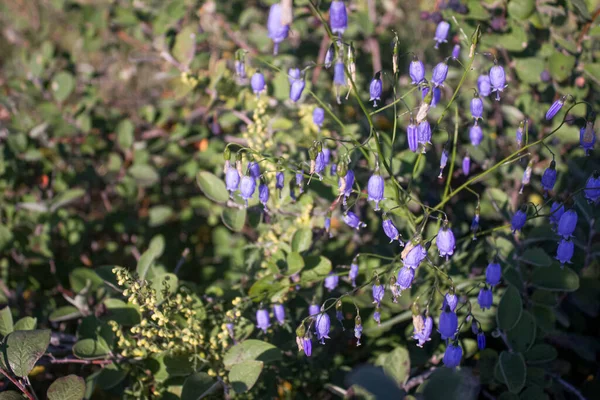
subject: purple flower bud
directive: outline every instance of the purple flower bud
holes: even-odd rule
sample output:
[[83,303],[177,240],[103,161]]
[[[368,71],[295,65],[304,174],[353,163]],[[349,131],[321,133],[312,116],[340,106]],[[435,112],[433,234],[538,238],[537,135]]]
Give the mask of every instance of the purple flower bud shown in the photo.
[[425,144],[431,144],[431,140],[432,134],[431,127],[428,121],[424,120],[417,126],[418,134],[418,143],[423,144],[423,153],[425,153]]
[[511,229],[514,234],[516,231],[520,231],[524,226],[527,219],[527,215],[525,211],[526,210],[520,209],[513,215],[511,222]]
[[550,165],[544,172],[541,181],[544,191],[548,191],[552,190],[555,184],[557,177],[557,172],[555,168],[555,161],[553,160]]
[[471,162],[469,155],[467,153],[463,159],[462,164],[463,175],[468,176],[470,172]]
[[455,312],[456,309],[458,304],[458,297],[456,294],[448,292],[444,297],[444,298],[441,310],[445,310],[447,306],[451,310],[449,311]]
[[479,226],[480,216],[478,211],[476,211],[476,213],[473,218],[470,228],[470,229],[474,234],[479,228]]
[[452,255],[455,247],[455,237],[451,229],[446,227],[447,226],[442,226],[440,229],[436,238],[436,244],[438,248],[441,257],[445,256],[447,260],[450,255]]
[[260,93],[265,89],[265,79],[263,74],[259,72],[257,72],[252,76],[251,81],[251,86],[254,93],[259,97]]
[[281,304],[274,304],[273,307],[273,313],[279,325],[283,325],[285,321],[285,310],[283,305]]
[[460,365],[460,362],[462,358],[462,348],[457,344],[449,344],[446,349],[443,360],[444,365],[449,368],[454,368]]
[[372,290],[372,295],[374,300],[373,303],[378,305],[377,306],[378,308],[380,304],[383,299],[385,292],[384,286],[378,283],[373,285]]
[[545,117],[547,121],[553,119],[556,114],[560,111],[564,104],[564,101],[566,97],[563,96],[552,104],[548,110]]
[[309,312],[309,316],[315,316],[319,314],[320,312],[320,308],[319,306],[315,304],[310,304],[308,312]]
[[362,334],[363,329],[360,317],[358,315],[355,320],[354,335],[357,340],[357,346],[360,346],[360,341]]
[[470,128],[469,133],[470,140],[472,145],[476,147],[480,144],[483,138],[483,132],[481,127],[476,123]]
[[479,331],[477,335],[477,339],[478,349],[480,350],[484,350],[486,346],[486,339],[485,334],[481,331]]
[[586,182],[585,188],[584,190],[584,194],[588,202],[596,204],[600,201],[600,177],[595,173],[590,176]]
[[325,147],[323,147],[322,152],[323,156],[323,160],[325,164],[325,165],[329,165],[330,161],[331,154],[331,150],[329,148]]
[[560,219],[564,213],[565,212],[564,205],[561,203],[555,201],[551,206],[551,208],[549,218],[550,223],[553,225],[554,229],[556,228]]
[[231,339],[235,339],[234,324],[232,323],[227,323],[226,326],[227,331],[229,336]]
[[238,172],[236,168],[231,167],[227,169],[225,180],[227,189],[231,194],[237,190],[239,185],[240,179]]
[[482,99],[478,96],[475,96],[471,101],[470,108],[472,115],[475,120],[480,119],[482,119],[483,109],[483,103]]
[[447,76],[448,70],[448,65],[444,62],[439,62],[434,68],[432,74],[432,78],[431,80],[434,85],[434,86],[438,87],[439,86],[443,86],[443,84]]
[[331,273],[325,278],[324,282],[324,286],[331,292],[332,291],[338,286],[339,282],[339,276],[332,273]]
[[323,152],[319,152],[315,160],[315,166],[314,171],[320,178],[320,173],[324,170],[326,166],[325,159]]
[[460,53],[461,48],[459,44],[457,44],[453,47],[452,54],[452,58],[455,60],[459,59]]
[[551,75],[549,71],[547,70],[545,70],[541,72],[540,76],[540,80],[543,82],[549,82],[551,79]]
[[442,154],[440,160],[440,172],[438,178],[441,179],[442,179],[443,175],[443,171],[447,164],[449,154],[446,148],[445,147],[442,151]]
[[502,275],[502,272],[500,264],[496,262],[491,262],[487,267],[485,272],[486,276],[486,281],[488,285],[494,286],[500,283]]
[[249,172],[250,178],[251,176],[253,179],[257,179],[261,176],[260,167],[258,163],[254,161],[250,161],[247,166]]
[[385,198],[383,197],[384,191],[384,180],[378,173],[374,173],[370,178],[367,185],[367,189],[368,197],[367,201],[375,201],[375,206],[374,210],[376,211],[380,210],[379,203]]
[[449,339],[453,339],[457,332],[458,326],[458,320],[457,316],[455,312],[451,311],[449,307],[445,307],[447,308],[441,312],[439,319],[439,328],[438,330],[443,340]]
[[289,97],[293,102],[297,102],[300,98],[305,87],[305,83],[303,79],[297,79],[291,84]]
[[480,75],[477,81],[477,85],[478,91],[481,96],[486,97],[491,93],[491,84],[490,79],[488,75]]
[[276,189],[280,189],[280,190],[284,188],[284,183],[285,177],[283,172],[280,171],[276,173]]
[[333,42],[328,49],[326,54],[325,57],[324,64],[326,69],[330,68],[333,62],[333,60],[335,52],[335,45]]
[[525,186],[530,182],[532,171],[533,161],[530,161],[525,170],[523,175],[521,188],[520,189],[519,194],[522,194]]
[[557,251],[556,259],[560,261],[562,267],[566,263],[571,263],[571,260],[574,253],[574,242],[569,240],[562,239],[559,243]]
[[560,218],[558,225],[557,233],[565,239],[569,239],[572,235],[577,225],[578,217],[577,213],[574,209],[570,209],[566,211]]
[[391,244],[394,240],[398,240],[401,244],[401,242],[399,239],[400,234],[398,230],[391,219],[387,218],[384,218],[382,224],[384,232],[389,239]]
[[257,328],[261,329],[265,334],[270,326],[270,323],[269,314],[268,310],[264,309],[258,309],[256,313],[257,324]]
[[415,57],[411,62],[409,66],[409,75],[412,80],[412,84],[419,84],[424,80],[425,76],[425,68],[423,63]]
[[[439,102],[441,95],[441,91],[438,87],[434,87],[433,89],[433,93],[432,100],[430,106],[431,108],[435,108]],[[423,86],[421,90],[422,94],[422,99],[426,99],[425,98],[429,91],[429,87],[427,86]]]
[[294,81],[299,80],[301,76],[301,72],[299,68],[289,68],[288,71],[288,80],[290,84],[291,85]]
[[336,92],[336,96],[338,104],[341,103],[339,90],[341,86],[344,86],[346,81],[345,74],[345,68],[343,62],[339,61],[334,64],[334,72],[333,83],[335,87]]
[[317,337],[321,344],[325,344],[325,339],[331,338],[328,336],[330,329],[330,320],[329,315],[322,311],[316,318],[316,329]]
[[350,266],[349,279],[351,280],[353,288],[354,287],[356,287],[356,280],[358,276],[359,272],[359,267],[357,263],[353,262]]
[[593,127],[593,123],[591,121],[587,121],[586,126],[580,129],[580,145],[584,150],[586,156],[589,155],[589,151],[593,149],[596,141],[596,135]]
[[381,99],[382,89],[382,81],[379,77],[380,73],[377,73],[370,83],[369,94],[370,92],[370,97],[369,101],[373,101],[374,102],[373,106],[376,107],[377,105],[377,101]]
[[496,100],[499,101],[500,99],[500,92],[504,92],[503,91],[506,85],[506,81],[505,72],[503,67],[499,65],[496,65],[491,68],[489,73],[490,81],[492,88],[492,92],[496,92]]
[[397,279],[397,283],[401,290],[405,290],[411,287],[415,274],[415,270],[412,268],[404,266],[398,273]]
[[419,134],[417,126],[412,123],[410,123],[407,127],[407,136],[409,148],[411,151],[415,152],[418,150],[419,140]]
[[311,338],[305,337],[302,340],[302,344],[303,350],[306,356],[309,357],[311,356],[312,352],[312,343],[310,339]]
[[341,37],[346,29],[348,24],[348,19],[347,14],[346,7],[343,1],[337,0],[333,0],[330,7],[329,13],[330,25],[332,33],[337,34]]
[[300,189],[301,194],[303,191],[304,173],[303,169],[302,171],[296,173],[295,177],[296,183],[296,184]]
[[416,325],[414,328],[414,333],[413,338],[418,341],[417,346],[422,348],[425,343],[431,340],[430,338],[433,328],[433,319],[429,316],[427,316],[424,321],[422,328],[418,332]]
[[240,188],[241,197],[245,200],[246,206],[248,205],[248,199],[252,198],[256,188],[256,180],[249,176],[245,176],[241,179]]
[[516,132],[516,136],[515,137],[518,148],[521,148],[523,140],[523,131],[524,125],[522,122]]
[[320,107],[316,107],[313,111],[313,123],[319,127],[319,130],[322,126],[324,121],[325,114],[324,109]]
[[422,260],[427,257],[427,252],[421,244],[418,244],[412,248],[406,255],[403,259],[403,263],[405,267],[409,267],[415,269],[418,267]]
[[353,170],[349,169],[346,174],[345,178],[343,183],[341,178],[338,179],[338,185],[340,189],[340,194],[343,194],[344,198],[343,201],[344,207],[346,204],[346,199],[350,196],[352,192],[352,188],[354,184],[355,176]]
[[346,224],[351,227],[358,230],[359,229],[366,226],[366,223],[360,221],[359,217],[354,213],[352,211],[348,211],[344,216],[343,219]]
[[343,322],[344,318],[343,313],[341,310],[337,309],[336,312],[336,318],[342,325],[343,328]]
[[[331,217],[327,216],[325,219],[324,223],[324,227],[325,231],[329,233],[330,231],[331,221]],[[331,233],[330,236],[331,237],[332,237]]]
[[287,38],[289,30],[289,25],[282,24],[282,8],[280,3],[276,3],[271,6],[269,14],[267,23],[268,35],[274,43],[273,53],[275,56],[278,52],[278,47],[281,42]]
[[376,308],[376,310],[373,315],[373,318],[377,323],[379,326],[381,323],[381,315],[379,309],[380,308]]
[[438,49],[440,43],[446,43],[450,28],[450,24],[449,23],[445,21],[441,21],[437,26],[434,39],[436,43],[434,48]]
[[478,303],[482,310],[490,309],[492,305],[493,301],[493,295],[491,290],[486,287],[481,289],[478,295]]
[[236,75],[237,75],[239,79],[243,80],[246,79],[246,75],[245,62],[242,60],[235,60],[235,67]]

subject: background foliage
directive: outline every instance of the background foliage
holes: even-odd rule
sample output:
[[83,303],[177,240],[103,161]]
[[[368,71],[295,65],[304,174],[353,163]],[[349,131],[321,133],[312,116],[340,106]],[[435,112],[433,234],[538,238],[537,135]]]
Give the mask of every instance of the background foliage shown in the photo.
[[[248,210],[229,198],[223,184],[223,149],[230,142],[261,154],[308,166],[308,147],[326,137],[364,142],[369,136],[370,125],[353,94],[337,105],[329,71],[318,65],[306,71],[306,89],[300,103],[290,103],[287,68],[320,64],[330,43],[318,14],[326,16],[330,2],[295,1],[292,31],[275,58],[266,28],[269,1],[229,1],[24,0],[0,2],[0,303],[6,305],[0,312],[2,399],[17,398],[15,390],[50,398],[137,398],[196,399],[202,396],[264,398],[400,397],[407,393],[422,398],[593,398],[598,391],[599,211],[580,194],[591,172],[600,167],[596,151],[587,158],[579,145],[579,129],[597,108],[600,79],[598,5],[594,0],[349,1],[349,26],[343,40],[355,44],[358,95],[366,105],[369,81],[375,72],[385,70],[383,104],[392,104],[392,41],[398,32],[400,77],[394,88],[407,104],[368,110],[393,174],[412,198],[399,203],[389,182],[383,207],[393,217],[405,239],[410,239],[423,215],[422,204],[444,210],[458,239],[456,254],[444,264],[432,247],[429,255],[445,272],[422,266],[413,287],[392,304],[388,290],[381,309],[381,327],[374,322],[369,283],[376,272],[385,283],[398,271],[400,248],[389,244],[381,228],[381,218],[366,202],[366,194],[355,193],[348,204],[368,225],[358,232],[344,225],[338,206],[332,216],[332,238],[322,229],[327,211],[337,197],[336,176],[305,180],[305,193],[293,202],[286,184],[281,200],[271,191],[270,214],[264,214],[255,195]],[[433,50],[433,31],[440,16],[452,23],[451,42],[462,43],[461,64],[452,63],[440,105],[430,111],[429,119],[436,122],[431,148],[424,156],[409,152],[405,134],[409,119],[406,108],[415,109],[422,100],[406,75],[413,52],[430,68],[450,54],[451,43]],[[437,334],[421,349],[414,345],[411,305],[428,306],[435,317],[449,285],[443,274],[450,275],[465,307],[461,319],[471,310],[488,336],[488,349],[479,352],[468,322],[460,335],[465,357],[458,371],[440,368],[445,346]],[[551,197],[571,201],[579,215],[574,262],[563,270],[555,259],[557,237],[549,228],[540,177],[554,155],[559,174]],[[478,75],[488,72],[496,57],[506,69],[509,83],[501,102],[487,101],[483,143],[476,148],[469,144],[469,105]],[[330,309],[332,331],[325,347],[315,343],[310,359],[297,351],[295,329],[308,315],[308,305],[343,296],[344,331]],[[347,155],[362,189],[376,164],[373,137],[362,147],[335,143],[334,160]],[[483,283],[482,272],[495,253],[503,266],[503,283],[495,289],[493,309],[480,312],[473,287]],[[244,49],[249,77],[259,67],[265,75],[269,89],[258,99],[234,74],[235,52]],[[255,310],[283,302],[287,321],[281,328],[273,321],[266,335],[256,328]],[[482,33],[474,63],[451,107],[445,111],[467,65],[471,34],[479,24]],[[581,103],[547,123],[543,118],[552,101],[567,93]],[[513,137],[520,121],[529,120],[528,143],[533,143],[561,126],[550,139],[519,152]],[[445,189],[449,169],[438,179],[440,153],[445,143],[455,150],[451,192]],[[510,234],[509,220],[520,205],[530,203],[529,218],[522,234]],[[310,117],[319,101],[331,111],[320,133]],[[359,253],[359,289],[353,293],[344,276]],[[364,324],[363,344],[357,348],[352,329],[358,308]],[[331,271],[342,276],[340,287],[328,294],[321,281]],[[469,228],[479,200],[481,216],[479,238],[473,242]],[[468,152],[473,162],[470,178],[461,174],[461,160]],[[276,164],[265,162],[260,165],[271,187]],[[430,220],[422,237],[434,238],[440,221]],[[518,194],[527,164],[532,166],[532,181]],[[297,171],[286,168],[286,183]],[[512,163],[498,164],[513,153]],[[450,145],[456,129],[458,146]],[[232,336],[225,324],[235,324]]]

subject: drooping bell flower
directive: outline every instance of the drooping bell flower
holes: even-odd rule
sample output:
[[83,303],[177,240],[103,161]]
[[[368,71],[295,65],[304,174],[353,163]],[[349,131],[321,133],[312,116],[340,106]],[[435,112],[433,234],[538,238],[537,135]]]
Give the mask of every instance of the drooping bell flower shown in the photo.
[[572,235],[576,227],[578,221],[578,217],[577,212],[573,209],[569,209],[561,216],[559,221],[557,231],[558,235],[559,235],[565,239],[569,239]]
[[335,43],[331,43],[326,53],[324,63],[326,69],[330,68],[333,62],[334,57],[335,53]]
[[499,65],[494,65],[490,70],[489,74],[491,87],[492,87],[492,92],[496,92],[496,100],[499,101],[500,99],[500,92],[502,92],[506,86],[506,79],[505,72],[503,67]]
[[451,310],[449,311],[455,312],[458,304],[458,297],[453,291],[452,293],[448,292],[444,297],[444,298],[441,310],[445,310],[447,306]]
[[323,156],[323,160],[326,166],[330,164],[331,152],[331,151],[329,148],[325,147],[323,147],[321,153],[322,151]]
[[296,184],[300,189],[300,193],[303,193],[304,175],[304,171],[302,170],[298,172],[297,172],[295,176]]
[[237,77],[239,81],[244,81],[247,77],[246,73],[245,64],[245,54],[244,50],[240,49],[236,51],[235,56],[235,72]]
[[321,150],[316,156],[314,164],[314,168],[313,173],[317,174],[317,175],[321,181],[323,179],[322,178],[321,174],[325,168],[326,167],[325,156],[323,152]]
[[448,67],[447,63],[445,61],[438,63],[433,69],[431,82],[433,83],[435,87],[442,86],[443,88],[443,85],[448,73]]
[[287,38],[289,31],[289,25],[282,23],[282,8],[279,2],[271,6],[267,22],[268,37],[274,42],[273,54],[276,55],[278,54],[279,43],[280,43]]
[[[431,106],[432,100],[432,93],[428,86],[423,86],[422,91],[422,96],[423,100],[418,110],[416,118],[417,124],[427,119],[427,116]],[[413,124],[412,117],[410,123]]]
[[423,145],[422,148],[422,152],[426,154],[426,144],[431,144],[431,140],[432,134],[431,127],[428,121],[424,120],[417,126],[418,134],[418,142]]
[[513,233],[522,230],[525,224],[527,219],[527,216],[526,211],[527,207],[528,206],[524,205],[522,207],[518,209],[516,213],[513,216],[511,220],[511,229]]
[[324,224],[324,228],[327,233],[328,233],[330,238],[333,237],[333,236],[330,230],[331,228],[331,215],[329,214],[325,217]]
[[457,316],[455,312],[451,311],[449,307],[446,307],[441,313],[439,319],[439,328],[438,330],[443,340],[449,339],[453,339],[457,333],[458,325],[458,320]]
[[[347,198],[351,195],[355,177],[353,170],[348,169],[343,178],[338,178],[338,184],[340,195],[344,195],[343,201],[343,205],[346,206]],[[341,167],[339,166],[343,164],[338,164],[338,172]]]
[[259,97],[261,92],[265,89],[265,79],[263,74],[259,71],[258,71],[252,76],[251,81],[251,86],[254,93],[256,94],[257,98]]
[[485,275],[486,277],[486,283],[490,285],[490,286],[494,286],[500,283],[502,275],[501,265],[498,262],[494,261],[489,263],[486,269]]
[[389,287],[392,295],[392,299],[393,303],[398,303],[398,298],[401,294],[400,288],[399,287],[397,283],[396,277],[392,276],[391,276],[389,280]]
[[425,67],[422,61],[421,61],[415,56],[409,65],[409,75],[412,80],[412,84],[419,84],[424,80],[425,76]]
[[329,12],[330,25],[332,33],[337,34],[340,38],[347,28],[348,22],[347,12],[346,7],[343,1],[339,0],[333,0],[330,7]]
[[475,93],[475,95],[471,101],[470,106],[471,113],[473,118],[477,121],[478,119],[482,119],[483,111],[483,102],[481,98],[479,97],[478,93]]
[[481,96],[486,97],[491,93],[491,86],[490,77],[487,75],[480,75],[477,81],[477,85],[478,91]]
[[574,253],[574,241],[562,239],[559,243],[557,250],[557,254],[555,258],[561,263],[561,268],[566,263],[570,263]]
[[402,253],[403,266],[408,267],[415,269],[418,267],[422,260],[427,257],[427,251],[422,244],[418,243],[412,247],[408,246],[405,249]]
[[448,222],[446,220],[443,225],[438,232],[436,239],[436,244],[438,248],[441,257],[446,257],[446,260],[453,254],[456,242],[455,237],[452,231],[448,226]]
[[353,228],[358,230],[363,227],[366,227],[366,223],[362,222],[356,214],[351,211],[348,211],[343,217],[344,222],[349,226]]
[[413,338],[418,341],[417,346],[422,348],[425,343],[431,340],[430,338],[433,328],[433,320],[430,315],[424,318],[420,315],[418,315],[417,318],[421,318],[422,322],[420,321],[414,325],[414,333]]
[[554,160],[552,160],[549,167],[544,172],[541,181],[543,188],[545,192],[552,190],[555,184],[557,177],[557,172],[555,166],[556,164]]
[[273,305],[273,313],[279,325],[283,325],[285,322],[285,310],[283,305],[279,303]]
[[562,96],[562,97],[555,101],[550,107],[547,112],[545,116],[546,120],[550,120],[554,118],[554,117],[561,109],[563,107],[566,96]]
[[288,71],[288,80],[290,84],[290,85],[295,81],[300,79],[301,77],[301,72],[299,68],[289,68]]
[[279,192],[279,196],[281,199],[281,191],[283,190],[284,186],[285,175],[284,174],[282,171],[278,171],[276,174],[275,181],[275,186],[276,188]]
[[468,176],[470,172],[471,162],[470,156],[467,153],[463,159],[462,164],[463,175]]
[[524,121],[521,121],[519,126],[517,130],[516,129],[516,133],[515,140],[516,138],[517,147],[520,149],[522,145],[523,141],[524,125]]
[[490,309],[492,305],[493,301],[493,295],[491,290],[486,287],[485,287],[480,290],[480,291],[478,295],[478,303],[482,310]]
[[264,184],[266,183],[261,183],[258,188],[259,192],[258,191],[259,199],[260,203],[263,204],[265,210],[267,210],[267,203],[269,199],[270,195],[268,185]]
[[451,368],[455,368],[459,366],[462,358],[462,349],[458,343],[452,343],[447,346],[443,359],[443,362],[446,367]]
[[596,141],[596,135],[594,130],[592,121],[588,121],[585,127],[580,128],[580,145],[584,150],[586,156],[589,155],[589,151],[593,149]]
[[245,176],[241,179],[240,185],[240,189],[241,197],[245,200],[246,208],[248,205],[248,201],[253,195],[255,191],[256,187],[256,180],[249,176]]
[[558,225],[560,219],[564,213],[565,212],[564,205],[561,203],[556,201],[552,203],[549,218],[549,220],[554,229],[556,229]]
[[357,262],[355,261],[354,260],[350,266],[349,277],[349,278],[351,281],[353,287],[356,287],[356,280],[358,276],[359,272],[359,266]]
[[316,304],[310,304],[308,312],[309,312],[309,316],[317,316],[320,312],[320,307]]
[[236,190],[237,190],[239,185],[240,179],[238,172],[236,168],[231,167],[227,170],[225,178],[226,188],[230,193],[230,198]]
[[401,291],[405,290],[411,287],[415,274],[415,269],[405,266],[399,270],[397,278],[397,284]]
[[486,338],[484,333],[480,330],[477,335],[477,341],[478,349],[480,350],[484,350],[486,347]]
[[259,164],[255,161],[250,161],[247,166],[249,174],[253,179],[257,179],[260,178],[261,173]]
[[377,279],[375,284],[374,284],[372,288],[373,304],[377,304],[377,307],[379,307],[381,302],[383,299],[385,292],[384,286],[380,284],[379,279]]
[[434,87],[432,91],[432,101],[430,105],[431,108],[435,108],[439,102],[441,97],[441,91],[439,87]]
[[483,132],[481,127],[476,123],[470,128],[469,133],[470,140],[472,145],[476,147],[479,146],[483,138]]
[[442,179],[443,177],[443,171],[447,164],[448,159],[449,155],[448,151],[444,146],[440,159],[440,172],[438,178],[438,179]]
[[381,316],[379,307],[377,307],[373,315],[373,319],[377,322],[378,325],[381,325]]
[[303,351],[307,357],[310,357],[312,353],[312,343],[310,338],[308,337],[304,337],[302,340]]
[[380,77],[381,73],[377,72],[373,78],[370,84],[369,91],[370,97],[369,101],[373,101],[374,105],[372,106],[377,107],[377,101],[381,99],[382,89],[383,86],[382,81]]
[[384,199],[383,194],[384,196],[384,187],[385,185],[383,177],[376,171],[370,178],[367,185],[367,189],[368,197],[367,201],[374,201],[375,205],[374,211],[380,211],[379,203]]
[[325,344],[325,339],[331,338],[328,336],[330,329],[330,318],[327,313],[323,311],[316,317],[316,329],[317,337],[321,344]]
[[384,232],[389,239],[391,244],[395,239],[399,241],[401,245],[403,245],[402,241],[399,239],[400,235],[399,231],[390,218],[384,216],[383,220],[382,225]]
[[265,334],[270,326],[269,311],[261,308],[262,309],[257,310],[256,315],[257,324],[257,328],[261,329]]
[[436,49],[438,49],[440,43],[446,43],[450,28],[450,24],[449,23],[445,21],[440,21],[436,28],[434,40],[436,43],[434,47]]
[[336,318],[340,323],[342,327],[343,330],[345,330],[343,323],[344,318],[342,310],[342,304],[341,300],[338,300],[336,303]]
[[324,121],[325,113],[324,109],[320,107],[316,107],[313,111],[313,123],[319,128],[319,132],[322,126]]
[[523,174],[522,183],[519,193],[519,194],[523,194],[524,187],[530,183],[533,167],[533,158],[528,164]]
[[289,97],[293,102],[297,102],[300,98],[305,87],[305,83],[304,79],[300,78],[295,80],[291,83]]
[[480,204],[478,203],[476,207],[475,213],[471,224],[470,229],[473,234],[473,240],[476,240],[476,234],[479,229],[480,225],[479,223],[480,221]]
[[338,285],[339,283],[339,276],[335,274],[331,273],[325,278],[324,283],[325,288],[327,288],[329,292],[333,291]]
[[584,194],[588,202],[596,204],[600,201],[600,176],[596,171],[587,179],[585,187]]
[[461,48],[459,44],[455,44],[452,51],[452,58],[455,60],[459,59],[460,53]]
[[409,149],[414,152],[417,152],[419,144],[419,134],[417,126],[411,121],[411,122],[407,127],[407,137],[408,141]]
[[340,87],[346,85],[345,70],[344,63],[340,61],[337,61],[334,66],[334,75],[333,82],[335,89],[336,93],[336,97],[338,104],[341,104],[340,93]]
[[362,332],[363,330],[361,318],[358,314],[355,319],[354,335],[357,340],[357,346],[360,346],[360,340],[362,336]]

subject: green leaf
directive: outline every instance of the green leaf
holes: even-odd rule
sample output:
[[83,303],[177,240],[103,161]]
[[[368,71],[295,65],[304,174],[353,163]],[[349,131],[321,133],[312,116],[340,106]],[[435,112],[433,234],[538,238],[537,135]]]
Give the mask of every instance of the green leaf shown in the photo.
[[173,294],[178,290],[179,284],[178,278],[175,274],[171,273],[165,273],[154,276],[151,281],[151,286],[156,292],[158,301],[161,302],[164,298],[163,290],[167,288],[169,294]]
[[[368,365],[364,365],[356,368],[349,373],[346,379],[346,383],[352,386],[356,385],[363,388],[371,394],[371,398],[380,399],[404,399],[404,393],[398,386],[395,381],[387,376],[381,368]],[[436,397],[428,397],[432,399]]]
[[53,199],[49,209],[53,212],[62,207],[74,202],[85,195],[85,190],[80,188],[76,188],[74,189],[70,189],[66,191],[61,193]]
[[516,287],[523,287],[523,281],[519,273],[516,269],[512,267],[508,267],[503,270],[503,277],[506,282]]
[[540,82],[540,75],[545,69],[544,61],[538,57],[530,57],[526,58],[517,58],[515,61],[515,71],[521,82],[531,84],[536,84]]
[[547,344],[535,344],[529,351],[525,352],[525,357],[528,363],[533,364],[537,364],[546,363],[552,361],[557,358],[558,354],[556,349],[552,346]]
[[155,168],[149,165],[145,164],[134,164],[129,168],[128,172],[135,180],[137,184],[143,187],[149,187],[157,183],[160,177]]
[[56,379],[48,388],[47,395],[48,400],[82,400],[85,395],[85,391],[86,387],[84,379],[75,375],[69,375]]
[[330,260],[322,256],[311,256],[304,259],[305,263],[305,267],[301,275],[301,280],[303,284],[311,283],[317,281],[324,279],[328,275],[332,268],[332,264]]
[[457,400],[464,399],[465,387],[465,378],[467,378],[464,373],[456,369],[442,368],[438,368],[424,383],[419,389],[423,394],[423,399],[438,399]]
[[243,393],[249,391],[254,385],[258,379],[262,371],[264,363],[260,361],[250,360],[241,363],[233,365],[229,374],[229,381],[236,393]]
[[499,358],[498,354],[494,349],[487,348],[480,352],[479,356],[479,360],[480,382],[483,384],[488,384],[492,382],[494,377],[494,369],[497,364],[498,358]]
[[149,227],[156,227],[167,223],[174,213],[173,209],[169,206],[165,205],[159,205],[153,207],[149,209]]
[[72,75],[68,72],[62,71],[55,75],[53,79],[50,87],[55,98],[58,102],[62,102],[67,99],[74,89],[75,87],[75,81]]
[[4,357],[2,359],[2,364],[7,360],[11,370],[16,376],[21,377],[27,376],[41,356],[44,354],[50,342],[51,332],[48,328],[43,330],[21,331],[16,331],[9,334],[2,343]]
[[116,129],[117,138],[117,142],[120,148],[124,150],[129,149],[133,145],[134,137],[134,130],[135,128],[133,123],[128,119],[123,119],[118,125]]
[[154,262],[156,258],[156,250],[153,248],[149,248],[141,255],[139,259],[136,267],[136,271],[140,279],[145,279],[148,272],[151,266]]
[[11,311],[9,307],[5,307],[0,310],[0,335],[5,336],[14,331],[14,327],[13,319]]
[[522,300],[519,291],[514,286],[510,285],[506,290],[502,298],[499,303],[496,317],[498,326],[500,329],[509,330],[515,327],[521,316],[523,309]]
[[100,337],[98,339],[88,338],[82,339],[77,341],[73,347],[73,354],[77,357],[81,359],[100,359],[104,358],[109,354],[110,350],[107,345],[105,340]]
[[545,393],[543,389],[536,385],[532,385],[528,387],[520,394],[519,398],[522,400],[548,400],[548,396]]
[[141,315],[137,306],[115,298],[107,298],[103,303],[107,310],[107,314],[102,316],[100,320],[107,321],[112,320],[120,325],[131,326],[139,324],[141,320]]
[[10,391],[6,391],[0,392],[0,400],[23,400],[26,398],[19,392],[8,390]]
[[210,199],[216,202],[221,203],[226,203],[229,198],[229,195],[226,189],[225,183],[220,179],[213,174],[209,172],[205,171],[200,171],[196,177],[196,181],[198,185],[204,194]]
[[548,61],[549,71],[554,79],[560,82],[565,80],[570,77],[573,72],[576,62],[575,56],[570,55],[566,55],[560,52],[556,51],[549,57]]
[[10,229],[4,225],[0,224],[0,251],[2,251],[6,246],[10,244],[13,239],[13,235]]
[[527,311],[523,311],[521,317],[515,327],[507,332],[507,338],[512,347],[515,351],[524,352],[530,349],[530,347],[534,344],[536,336],[536,325],[534,317]]
[[531,284],[535,287],[551,291],[560,291],[571,292],[576,291],[579,287],[579,276],[571,268],[567,267],[561,268],[557,265],[549,268],[536,268],[533,272],[531,278]]
[[305,265],[303,257],[299,253],[295,252],[292,252],[287,255],[286,261],[287,265],[287,269],[285,273],[288,276],[293,275],[299,272],[303,269]]
[[536,266],[545,267],[549,267],[553,261],[551,257],[542,249],[538,247],[530,248],[526,250],[520,258],[520,260],[526,263]]
[[525,361],[521,353],[511,353],[504,351],[500,354],[499,361],[499,368],[503,378],[510,392],[517,394],[522,390],[525,384],[527,371],[526,368]]
[[195,54],[196,40],[196,36],[197,26],[194,25],[190,25],[183,28],[177,35],[175,39],[175,44],[172,52],[174,57],[184,66],[189,67],[193,59]]
[[27,316],[22,318],[15,323],[14,328],[15,331],[20,330],[33,330],[36,328],[37,324],[37,318]]
[[222,212],[221,218],[225,226],[231,230],[235,232],[240,232],[243,228],[245,224],[247,212],[246,208],[224,208]]
[[571,3],[576,12],[586,21],[588,21],[592,19],[587,6],[584,0],[571,0]]
[[80,267],[74,269],[69,275],[69,280],[71,287],[71,289],[77,293],[79,293],[85,288],[89,285],[89,290],[94,291],[103,285],[103,280],[97,275],[95,271],[89,268],[84,267]]
[[242,363],[249,360],[255,360],[267,363],[281,359],[281,352],[278,348],[271,344],[263,341],[253,339],[249,339],[232,347],[225,355],[223,358],[223,362],[226,369],[230,370],[234,365]]
[[203,372],[199,372],[189,376],[185,381],[184,381],[181,394],[181,400],[198,400],[203,398],[210,394],[215,386],[219,382],[214,379],[207,374]]
[[309,249],[312,243],[312,238],[313,236],[311,228],[301,228],[296,231],[293,236],[291,244],[292,248],[292,251],[300,253]]
[[50,314],[49,319],[52,322],[60,322],[69,320],[81,317],[82,316],[81,312],[75,307],[70,305],[68,306],[64,306],[57,309]]
[[584,73],[588,75],[596,84],[596,85],[600,85],[600,63],[586,63],[583,68]]
[[525,20],[531,16],[535,10],[535,0],[511,0],[508,4],[508,12],[511,17],[521,20]]
[[101,388],[105,390],[111,389],[116,386],[124,380],[127,376],[128,372],[118,365],[114,363],[106,366],[102,369],[96,379],[96,384]]
[[396,347],[392,352],[380,354],[377,358],[375,365],[383,367],[385,373],[396,381],[399,386],[402,386],[406,381],[410,375],[410,356],[406,348],[402,347]]

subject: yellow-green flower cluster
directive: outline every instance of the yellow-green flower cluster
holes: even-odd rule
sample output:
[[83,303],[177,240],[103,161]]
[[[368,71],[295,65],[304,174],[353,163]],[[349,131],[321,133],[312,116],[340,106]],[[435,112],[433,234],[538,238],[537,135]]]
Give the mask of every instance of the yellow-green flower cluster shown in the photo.
[[243,137],[247,140],[249,147],[257,151],[263,151],[271,148],[274,144],[271,134],[267,128],[269,117],[266,113],[267,105],[267,96],[263,96],[257,100],[253,115],[253,123],[248,125],[247,131],[243,133]]

